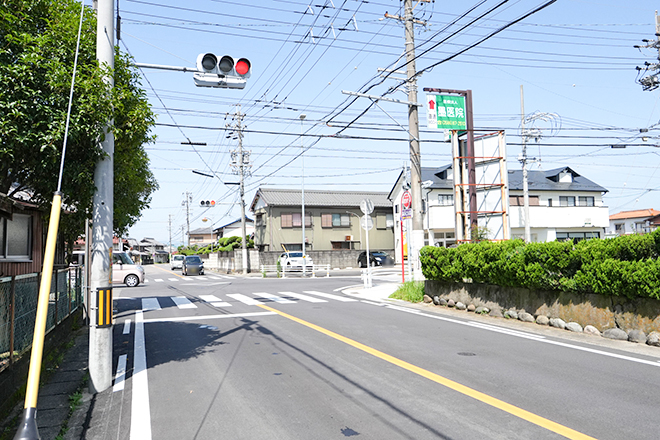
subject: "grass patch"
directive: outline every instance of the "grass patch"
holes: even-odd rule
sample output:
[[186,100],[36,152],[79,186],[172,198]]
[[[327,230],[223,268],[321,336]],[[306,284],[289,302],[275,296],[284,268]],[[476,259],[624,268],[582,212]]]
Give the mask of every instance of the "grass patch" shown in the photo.
[[403,284],[389,297],[395,299],[399,299],[415,303],[421,302],[423,300],[424,292],[424,281],[410,281]]

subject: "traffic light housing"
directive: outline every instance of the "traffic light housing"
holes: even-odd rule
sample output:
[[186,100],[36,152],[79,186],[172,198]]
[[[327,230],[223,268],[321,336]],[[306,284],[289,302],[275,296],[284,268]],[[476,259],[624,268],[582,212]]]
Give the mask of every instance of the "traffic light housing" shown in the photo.
[[214,207],[216,203],[214,200],[201,200],[200,202],[200,206],[203,207]]
[[251,62],[246,58],[240,58],[236,60],[229,55],[225,55],[220,58],[214,54],[210,53],[198,54],[197,61],[197,72],[192,75],[196,86],[201,87],[227,88],[240,89],[245,88],[247,80],[251,75]]

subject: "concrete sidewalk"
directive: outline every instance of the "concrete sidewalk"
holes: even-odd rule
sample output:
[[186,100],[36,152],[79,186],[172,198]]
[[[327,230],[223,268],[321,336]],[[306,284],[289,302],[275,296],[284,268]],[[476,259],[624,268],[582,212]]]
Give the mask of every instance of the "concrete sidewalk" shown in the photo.
[[[75,398],[76,393],[81,392],[86,382],[88,358],[88,328],[85,326],[75,332],[72,345],[68,348],[63,348],[63,356],[58,366],[41,373],[42,383],[39,388],[36,419],[41,440],[55,440],[61,432],[65,432]],[[3,429],[7,429],[4,438],[10,439],[14,437],[23,410],[24,402],[22,399],[2,423]]]
[[387,300],[391,294],[395,292],[401,285],[400,283],[378,283],[380,284],[375,284],[370,288],[358,287],[345,289],[342,293],[358,298],[367,300],[378,301]]

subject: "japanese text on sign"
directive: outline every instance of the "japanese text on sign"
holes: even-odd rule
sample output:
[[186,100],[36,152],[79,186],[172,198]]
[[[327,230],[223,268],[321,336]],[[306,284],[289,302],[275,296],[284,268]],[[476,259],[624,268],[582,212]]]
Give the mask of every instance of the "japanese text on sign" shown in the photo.
[[466,130],[466,124],[465,97],[461,96],[447,95],[433,95],[429,94],[426,99],[427,115],[427,127],[433,129]]

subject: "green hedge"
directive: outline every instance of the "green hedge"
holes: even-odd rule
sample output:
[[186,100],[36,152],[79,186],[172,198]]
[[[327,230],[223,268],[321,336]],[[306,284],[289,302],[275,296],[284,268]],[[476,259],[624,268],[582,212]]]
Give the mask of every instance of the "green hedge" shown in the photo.
[[594,239],[574,243],[570,241],[525,244],[521,239],[502,242],[464,243],[455,248],[425,247],[420,251],[423,273],[427,279],[461,283],[469,279],[473,282],[511,287],[523,287],[531,289],[569,291],[609,295],[660,299],[660,229],[651,234],[622,236],[609,239]]
[[[242,241],[240,236],[233,236],[231,237],[224,237],[219,239],[218,242],[210,244],[204,247],[200,247],[197,245],[192,245],[188,247],[180,246],[178,249],[179,253],[184,255],[207,254],[217,252],[228,252],[242,247]],[[254,241],[248,238],[247,244],[247,248],[254,248]]]

